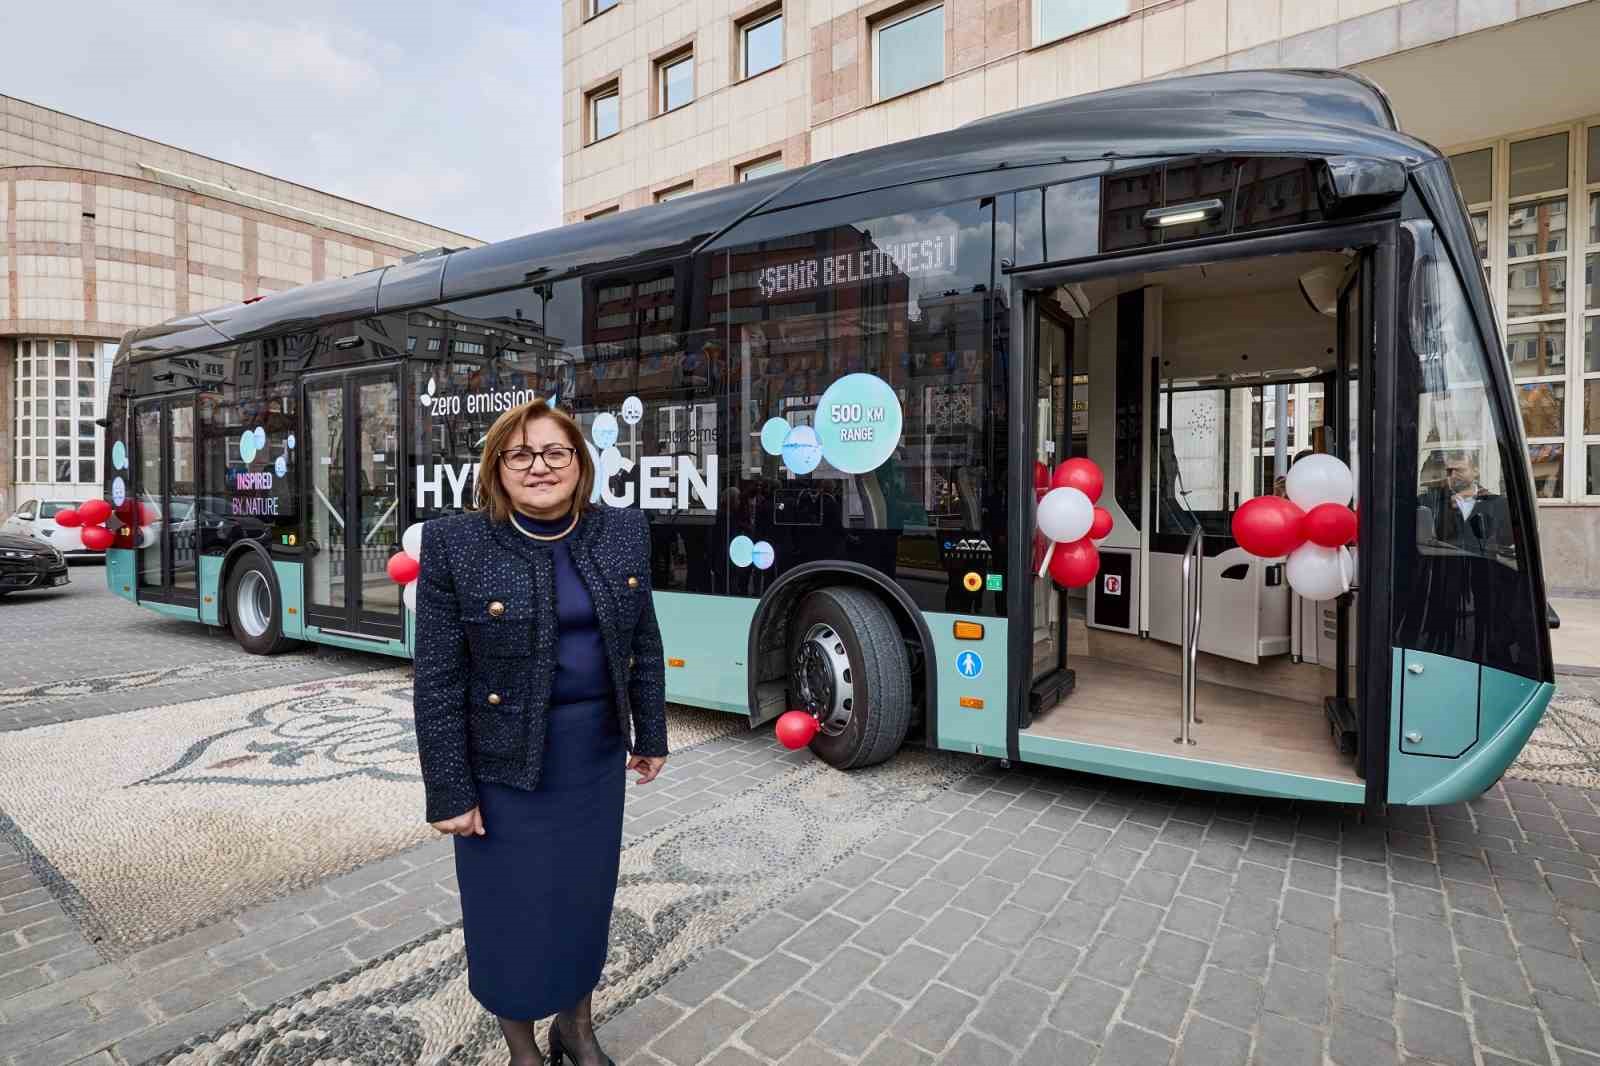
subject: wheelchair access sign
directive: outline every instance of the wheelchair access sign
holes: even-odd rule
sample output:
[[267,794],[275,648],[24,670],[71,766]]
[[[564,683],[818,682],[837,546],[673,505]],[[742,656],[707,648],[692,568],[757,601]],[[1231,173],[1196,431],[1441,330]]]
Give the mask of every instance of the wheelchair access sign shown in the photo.
[[983,658],[976,652],[968,650],[961,653],[957,656],[955,664],[958,672],[963,678],[970,680],[979,678],[983,671]]

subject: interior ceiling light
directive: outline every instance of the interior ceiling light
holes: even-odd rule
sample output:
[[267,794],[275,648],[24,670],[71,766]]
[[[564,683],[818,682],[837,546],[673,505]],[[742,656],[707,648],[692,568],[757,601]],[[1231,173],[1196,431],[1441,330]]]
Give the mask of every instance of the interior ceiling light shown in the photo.
[[1224,205],[1220,199],[1210,199],[1148,210],[1143,217],[1145,226],[1165,227],[1188,224],[1210,220],[1220,216]]

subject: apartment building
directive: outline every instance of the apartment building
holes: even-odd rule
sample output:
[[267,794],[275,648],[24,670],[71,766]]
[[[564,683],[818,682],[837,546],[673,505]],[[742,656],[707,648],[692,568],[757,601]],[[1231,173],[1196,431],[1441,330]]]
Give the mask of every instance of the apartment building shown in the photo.
[[1244,67],[1341,67],[1368,75],[1389,93],[1404,130],[1448,151],[1474,218],[1516,381],[1538,490],[1547,579],[1554,589],[1600,590],[1600,78],[1595,77],[1593,42],[1600,40],[1599,0],[853,0],[564,0],[564,213],[568,222],[589,218],[956,126],[996,112],[1148,79]]

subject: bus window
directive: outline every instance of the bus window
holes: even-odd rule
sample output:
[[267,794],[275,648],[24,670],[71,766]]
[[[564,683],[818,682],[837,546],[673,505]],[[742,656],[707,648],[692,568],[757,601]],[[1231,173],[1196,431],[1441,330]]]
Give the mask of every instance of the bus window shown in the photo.
[[1429,223],[1405,223],[1411,255],[1405,287],[1407,328],[1401,331],[1402,350],[1397,365],[1397,399],[1402,420],[1398,453],[1394,559],[1396,642],[1401,647],[1472,661],[1531,677],[1539,676],[1540,661],[1531,582],[1525,571],[1523,536],[1513,498],[1515,464],[1524,462],[1516,433],[1495,401],[1487,354],[1455,272]]

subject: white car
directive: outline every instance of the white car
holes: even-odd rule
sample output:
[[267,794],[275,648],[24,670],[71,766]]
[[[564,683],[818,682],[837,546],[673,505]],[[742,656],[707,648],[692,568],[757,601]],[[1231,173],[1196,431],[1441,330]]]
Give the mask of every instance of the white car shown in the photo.
[[69,559],[104,559],[106,553],[84,548],[74,535],[79,531],[58,526],[53,517],[63,510],[75,508],[83,502],[74,500],[31,500],[22,504],[0,527],[0,532],[32,536],[56,547]]

